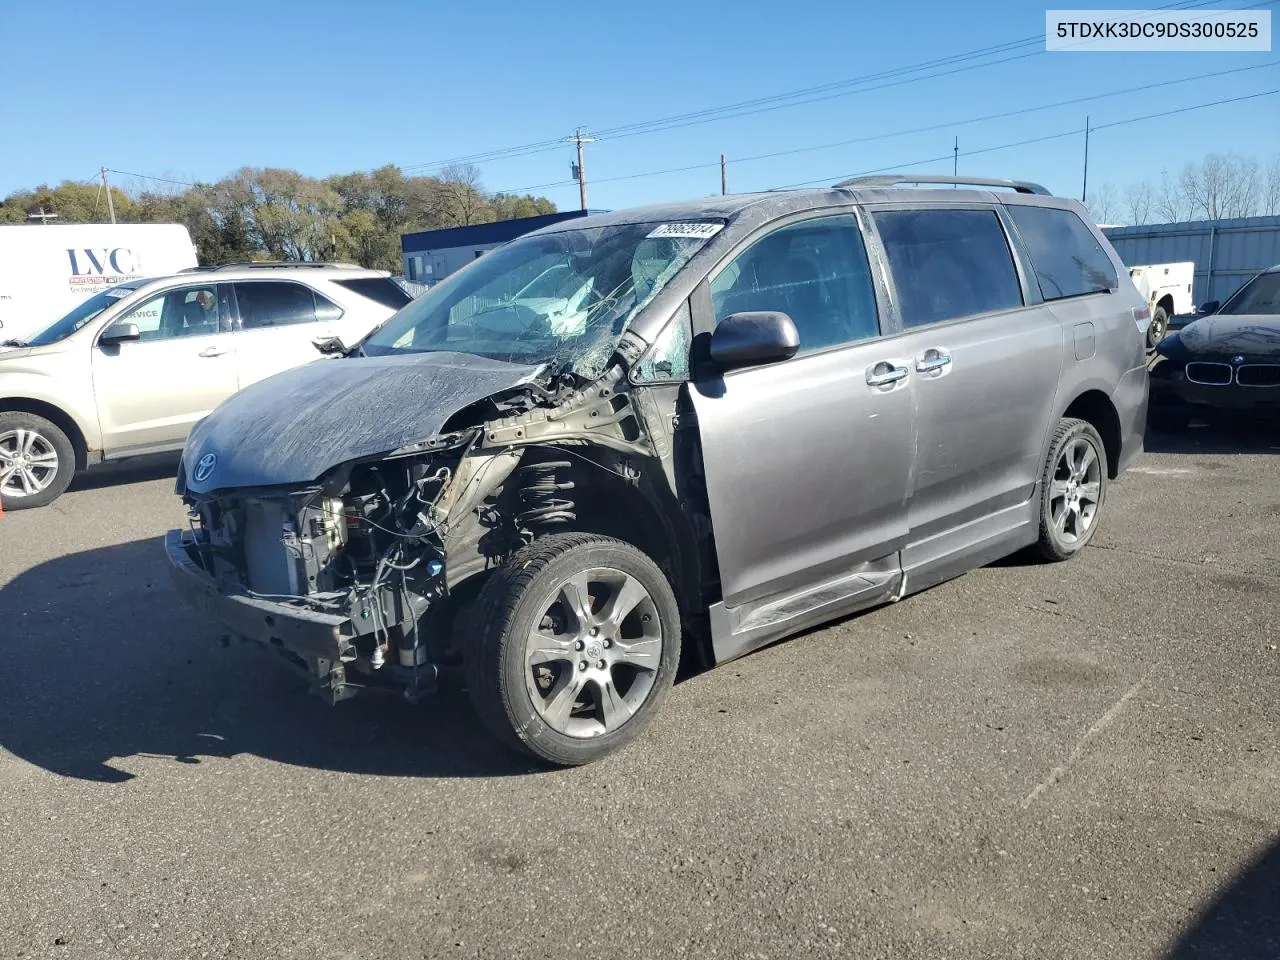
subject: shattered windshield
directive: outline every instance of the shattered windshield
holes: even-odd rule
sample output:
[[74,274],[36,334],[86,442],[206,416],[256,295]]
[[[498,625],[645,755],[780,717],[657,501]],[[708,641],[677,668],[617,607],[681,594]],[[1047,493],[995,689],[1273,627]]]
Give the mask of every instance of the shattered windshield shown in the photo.
[[588,378],[600,374],[630,321],[723,225],[710,222],[651,222],[569,230],[518,239],[487,254],[408,305],[360,345],[362,354],[370,356],[417,352],[460,352],[527,364],[550,363]]

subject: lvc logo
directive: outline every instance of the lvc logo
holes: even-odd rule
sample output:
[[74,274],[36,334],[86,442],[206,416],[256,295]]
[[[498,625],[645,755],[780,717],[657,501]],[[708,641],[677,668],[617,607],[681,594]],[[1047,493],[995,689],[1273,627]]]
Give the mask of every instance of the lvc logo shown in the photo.
[[67,249],[72,276],[101,276],[106,274],[109,268],[112,273],[123,275],[133,275],[139,271],[139,259],[130,248],[112,248],[90,249]]

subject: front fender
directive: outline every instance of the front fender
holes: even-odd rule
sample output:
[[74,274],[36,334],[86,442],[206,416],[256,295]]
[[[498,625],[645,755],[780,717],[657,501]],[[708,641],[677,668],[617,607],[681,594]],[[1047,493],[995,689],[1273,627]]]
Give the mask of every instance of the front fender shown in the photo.
[[0,370],[0,410],[18,408],[41,414],[41,409],[55,412],[74,425],[84,440],[87,452],[92,454],[101,451],[102,441],[91,377],[87,371],[68,374],[29,370],[12,370],[5,368]]

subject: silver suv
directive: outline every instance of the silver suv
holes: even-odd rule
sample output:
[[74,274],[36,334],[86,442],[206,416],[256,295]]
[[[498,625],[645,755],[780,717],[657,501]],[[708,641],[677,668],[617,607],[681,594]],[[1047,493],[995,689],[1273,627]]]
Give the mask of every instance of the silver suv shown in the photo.
[[501,740],[558,765],[588,762],[632,740],[654,716],[684,655],[710,667],[822,622],[909,595],[1025,547],[1054,562],[1077,554],[1099,529],[1108,486],[1141,452],[1148,390],[1144,351],[1147,305],[1080,203],[1052,197],[1035,184],[963,180],[982,189],[899,189],[916,177],[849,180],[832,188],[719,198],[604,214],[546,228],[498,248],[433,288],[338,361],[299,368],[240,391],[191,432],[176,487],[197,520],[165,543],[179,590],[212,619],[285,655],[330,702],[375,688],[419,698],[450,673],[464,680],[481,718]]
[[192,425],[237,389],[291,367],[322,358],[315,344],[355,343],[412,299],[385,272],[338,264],[258,263],[191,269],[175,276],[127,282],[102,291],[29,340],[0,342],[0,499],[5,510],[46,505],[64,492],[76,472],[99,462],[181,448]]

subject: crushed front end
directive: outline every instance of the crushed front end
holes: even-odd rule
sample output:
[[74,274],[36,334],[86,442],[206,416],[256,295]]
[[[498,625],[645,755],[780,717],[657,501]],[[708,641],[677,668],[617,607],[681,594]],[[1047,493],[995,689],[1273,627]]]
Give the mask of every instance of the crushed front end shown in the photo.
[[476,431],[431,440],[425,449],[339,467],[311,485],[195,494],[178,484],[188,508],[188,529],[169,532],[166,547],[177,587],[185,598],[236,635],[275,649],[308,674],[317,692],[334,703],[368,687],[404,692],[411,700],[434,689],[441,663],[450,661],[446,630],[427,632],[437,619],[428,614],[448,595],[445,542],[450,514],[475,506],[459,503],[467,488],[491,490],[496,474],[514,467],[516,458],[492,454],[466,457]]

